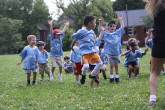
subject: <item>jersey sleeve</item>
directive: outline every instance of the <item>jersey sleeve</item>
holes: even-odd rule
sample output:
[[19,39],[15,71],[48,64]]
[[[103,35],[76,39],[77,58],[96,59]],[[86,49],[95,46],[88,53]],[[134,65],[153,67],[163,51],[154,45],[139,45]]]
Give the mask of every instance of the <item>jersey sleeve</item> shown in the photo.
[[63,33],[60,38],[62,40],[65,36],[65,34]]
[[78,30],[78,31],[71,36],[71,37],[74,41],[78,41],[81,34],[80,30]]
[[125,32],[124,28],[122,26],[117,30],[116,31],[119,35],[119,37],[122,37]]
[[147,47],[152,48],[152,42],[153,44],[152,40],[149,39],[147,45]]
[[25,47],[20,54],[20,55],[22,58],[23,59],[27,56],[27,52],[26,47]]
[[38,48],[36,48],[36,61],[39,61],[40,53]]
[[96,40],[96,45],[99,47],[101,45],[102,41],[98,38]]
[[141,51],[137,50],[136,53],[136,54],[138,58],[142,58],[143,56]]

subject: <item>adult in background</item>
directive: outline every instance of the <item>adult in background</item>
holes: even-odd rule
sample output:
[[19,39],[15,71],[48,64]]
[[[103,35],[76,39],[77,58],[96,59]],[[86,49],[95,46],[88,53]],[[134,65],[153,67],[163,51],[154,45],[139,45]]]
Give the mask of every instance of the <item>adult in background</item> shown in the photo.
[[165,62],[165,20],[165,1],[163,0],[144,0],[142,1],[146,2],[146,7],[145,7],[147,12],[151,17],[152,15],[154,19],[153,34],[153,45],[152,52],[151,63],[152,61],[151,67],[150,84],[150,99],[148,103],[148,106],[154,106],[156,103],[156,92],[158,85],[158,77],[160,74],[162,67]]

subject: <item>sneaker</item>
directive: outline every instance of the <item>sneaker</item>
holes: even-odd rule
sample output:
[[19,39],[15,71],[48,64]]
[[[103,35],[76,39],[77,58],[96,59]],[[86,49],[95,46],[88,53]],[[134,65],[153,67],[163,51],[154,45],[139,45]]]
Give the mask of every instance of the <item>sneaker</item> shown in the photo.
[[62,80],[62,74],[59,74],[58,76],[58,80],[61,84]]
[[90,73],[89,78],[91,78],[97,83],[99,83],[99,80],[95,77],[97,76],[92,76]]
[[85,83],[86,75],[81,75],[81,79],[80,80],[81,84],[84,84]]
[[50,81],[53,81],[54,79],[54,74],[51,74],[50,77]]
[[150,107],[152,107],[156,105],[156,101],[149,101],[147,105]]
[[114,82],[114,78],[110,78],[110,83],[113,83]]
[[42,79],[39,81],[44,81],[44,79]]
[[106,75],[103,75],[105,81],[107,79]]
[[119,78],[115,78],[116,83],[117,83],[121,82],[119,80]]

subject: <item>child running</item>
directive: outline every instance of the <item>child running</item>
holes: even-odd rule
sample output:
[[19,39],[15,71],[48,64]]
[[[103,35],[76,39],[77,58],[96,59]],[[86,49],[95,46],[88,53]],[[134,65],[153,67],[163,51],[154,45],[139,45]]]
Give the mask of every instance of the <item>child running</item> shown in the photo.
[[32,85],[36,85],[37,70],[39,57],[39,51],[37,47],[35,46],[36,44],[36,36],[32,35],[29,35],[27,38],[27,40],[29,44],[28,46],[24,47],[23,51],[20,53],[20,55],[22,58],[20,62],[16,64],[19,65],[24,61],[24,63],[23,70],[24,68],[26,75],[27,73],[27,84],[28,86],[32,84],[30,83],[31,69],[33,72],[33,78]]
[[38,41],[37,44],[37,46],[40,52],[39,53],[39,62],[38,60],[39,68],[39,73],[41,76],[41,81],[44,81],[44,72],[48,75],[49,79],[49,81],[51,81],[50,78],[50,70],[48,62],[49,53],[44,49],[45,45],[46,44],[42,41]]
[[73,63],[73,74],[75,75],[76,79],[76,83],[78,86],[79,82],[79,75],[81,75],[82,71],[83,64],[82,66],[81,61],[81,57],[79,49],[79,42],[78,40],[75,44],[74,48],[73,46],[74,51],[71,50],[71,55],[70,55],[72,63]]
[[56,63],[58,64],[59,70],[58,80],[61,84],[62,80],[62,65],[63,67],[62,58],[61,56],[63,55],[62,45],[62,41],[65,35],[64,33],[65,33],[66,28],[69,24],[69,22],[66,22],[62,32],[58,29],[54,29],[53,31],[52,22],[50,21],[47,22],[50,24],[50,36],[49,34],[50,44],[51,50],[50,50],[51,66],[52,67],[51,71],[52,69],[51,80],[55,79],[54,78],[54,72],[56,67]]
[[145,49],[145,52],[142,52],[138,50],[137,45],[133,42],[132,41],[129,45],[129,50],[126,52],[120,55],[123,56],[125,55],[126,59],[125,61],[126,65],[128,68],[128,70],[129,78],[133,78],[131,77],[132,71],[132,69],[135,68],[135,74],[134,78],[137,78],[137,76],[139,72],[139,66],[137,62],[137,58],[142,58],[144,54],[145,56],[146,52],[147,54],[148,48]]
[[96,76],[102,65],[102,62],[98,54],[97,54],[95,49],[94,48],[95,40],[94,42],[94,37],[95,35],[93,30],[91,29],[95,29],[96,24],[96,20],[94,16],[87,15],[89,16],[85,16],[84,21],[84,25],[85,27],[76,32],[72,37],[73,38],[73,42],[71,46],[72,50],[74,51],[73,47],[77,40],[78,41],[79,39],[79,43],[80,53],[82,56],[82,62],[83,66],[82,71],[82,75],[80,80],[81,84],[84,84],[85,82],[86,77],[86,73],[89,67],[89,63],[93,63],[92,64],[96,63],[96,65],[94,69],[89,76],[89,78],[95,79],[93,80],[97,83],[99,83],[99,81],[96,77]]
[[[122,15],[120,15],[120,22],[121,26],[117,31],[116,29],[116,25],[115,21],[110,21],[108,24],[108,26],[107,31],[104,32],[103,37],[105,44],[104,46],[105,54],[108,54],[108,56],[110,67],[110,83],[113,83],[114,82],[113,69],[115,66],[116,75],[115,79],[116,83],[119,83],[119,78],[118,65],[120,62],[120,54],[122,53],[121,48],[121,38],[125,32],[124,29],[124,25]],[[100,19],[99,21],[99,28],[100,30],[101,26],[102,21]]]

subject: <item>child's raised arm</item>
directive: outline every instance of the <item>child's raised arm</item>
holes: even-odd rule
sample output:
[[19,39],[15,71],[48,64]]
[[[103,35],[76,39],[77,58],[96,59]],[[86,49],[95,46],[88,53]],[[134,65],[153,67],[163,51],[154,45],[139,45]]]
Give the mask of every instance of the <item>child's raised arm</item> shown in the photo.
[[52,37],[53,33],[52,21],[48,20],[48,24],[50,25],[50,33]]
[[146,55],[147,51],[148,53],[148,48],[146,48],[144,52],[143,51],[142,55]]
[[145,43],[147,45],[148,44],[148,40],[149,40],[151,34],[148,32],[146,32],[147,36]]
[[121,26],[124,28],[123,16],[121,14],[120,17],[119,16]]
[[99,19],[99,30],[101,30],[102,24],[102,19]]
[[105,27],[101,26],[100,29],[101,32],[99,36],[99,39],[102,40],[103,32],[104,34]]
[[65,24],[64,28],[63,28],[62,32],[65,33],[67,27],[70,23],[68,20]]

